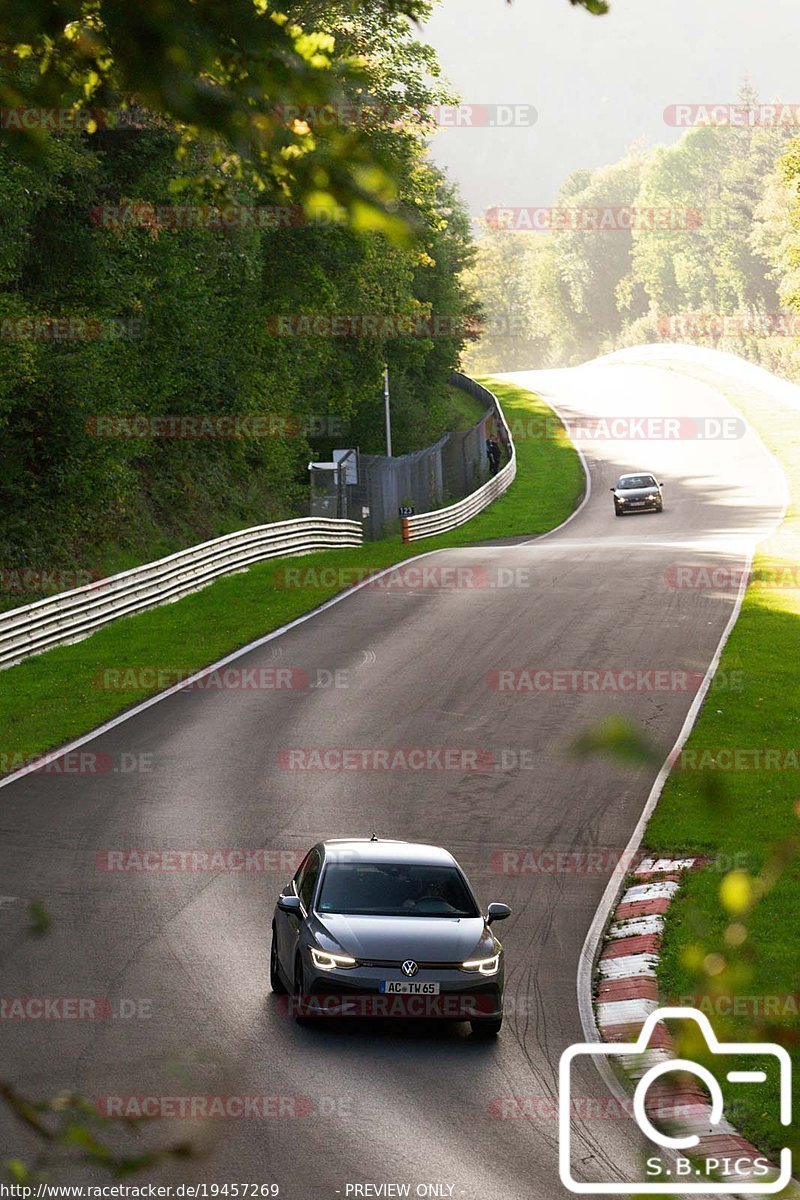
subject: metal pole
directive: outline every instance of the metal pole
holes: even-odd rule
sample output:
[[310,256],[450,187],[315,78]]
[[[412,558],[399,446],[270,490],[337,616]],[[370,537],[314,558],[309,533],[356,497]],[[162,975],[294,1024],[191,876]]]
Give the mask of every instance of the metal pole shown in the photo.
[[389,377],[388,364],[384,368],[383,378],[384,380],[384,394],[385,416],[386,440],[387,457],[392,457],[391,413],[390,408]]

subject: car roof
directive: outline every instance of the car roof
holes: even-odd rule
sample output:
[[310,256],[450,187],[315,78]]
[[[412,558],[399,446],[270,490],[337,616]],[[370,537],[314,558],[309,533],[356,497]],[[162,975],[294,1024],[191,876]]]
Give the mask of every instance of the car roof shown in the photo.
[[319,844],[327,861],[340,858],[344,861],[358,861],[372,863],[411,863],[433,865],[453,865],[455,861],[449,851],[437,846],[390,839],[355,838],[357,839],[332,839]]
[[653,471],[645,469],[640,469],[642,470],[621,474],[618,479],[623,479],[635,477],[641,475],[649,475],[655,479],[655,474]]

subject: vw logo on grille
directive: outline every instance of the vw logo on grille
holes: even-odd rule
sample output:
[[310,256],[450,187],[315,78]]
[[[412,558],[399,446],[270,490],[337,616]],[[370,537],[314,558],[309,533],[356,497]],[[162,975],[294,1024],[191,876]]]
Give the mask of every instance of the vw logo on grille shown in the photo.
[[413,977],[418,972],[418,964],[412,960],[407,960],[402,963],[401,969],[404,975],[408,977]]

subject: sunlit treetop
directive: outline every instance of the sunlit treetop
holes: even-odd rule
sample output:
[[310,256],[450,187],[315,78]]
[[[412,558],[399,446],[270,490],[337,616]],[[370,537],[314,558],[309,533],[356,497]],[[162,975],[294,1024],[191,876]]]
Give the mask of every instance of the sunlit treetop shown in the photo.
[[[341,0],[326,4],[313,0],[276,6],[267,0],[3,0],[0,30],[0,103],[5,108],[81,108],[99,110],[104,116],[135,108],[167,121],[180,132],[186,161],[192,141],[212,145],[216,174],[192,183],[213,189],[242,179],[271,194],[291,194],[302,202],[341,204],[356,223],[391,226],[396,193],[394,166],[384,144],[361,127],[337,120],[310,122],[293,118],[296,110],[338,110],[370,90],[369,61],[354,49],[352,31],[365,22],[422,21],[430,14],[430,0]],[[34,124],[19,131],[29,152],[37,153],[49,134]],[[571,0],[597,13],[606,7],[597,0]]]

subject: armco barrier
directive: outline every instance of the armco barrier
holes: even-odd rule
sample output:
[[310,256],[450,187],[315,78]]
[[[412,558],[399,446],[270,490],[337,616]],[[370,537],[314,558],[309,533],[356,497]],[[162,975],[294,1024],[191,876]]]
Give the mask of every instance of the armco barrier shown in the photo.
[[116,619],[182,597],[217,578],[266,559],[300,554],[319,549],[361,545],[363,536],[360,522],[336,519],[304,518],[242,530],[179,552],[162,559],[7,612],[0,615],[0,669],[10,666],[31,655],[61,643],[78,640]]
[[447,507],[430,512],[403,518],[402,529],[403,542],[410,542],[454,529],[467,521],[484,509],[508,488],[516,474],[516,453],[512,436],[497,398],[486,388],[465,376],[457,374],[453,378],[453,382],[494,407],[509,457],[505,466],[493,477],[465,498]]

